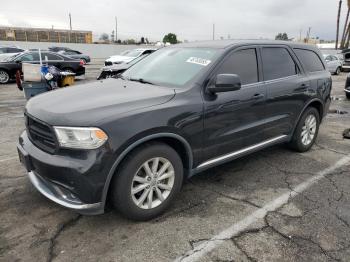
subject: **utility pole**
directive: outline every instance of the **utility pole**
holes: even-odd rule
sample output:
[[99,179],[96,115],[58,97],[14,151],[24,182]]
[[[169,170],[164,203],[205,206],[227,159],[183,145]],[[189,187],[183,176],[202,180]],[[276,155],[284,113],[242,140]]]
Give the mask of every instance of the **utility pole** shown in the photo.
[[213,40],[215,40],[215,25],[213,22],[213,28],[212,32],[213,36]]
[[339,3],[338,10],[337,21],[336,36],[336,43],[335,48],[337,51],[338,47],[339,33],[340,20],[341,12],[342,0],[340,0]]
[[72,31],[71,33],[72,29],[72,24],[71,17],[71,13],[69,13],[69,19],[70,29],[69,38],[69,42],[71,42],[71,35]]
[[117,42],[118,41],[117,30],[117,17],[115,17],[115,41]]
[[69,13],[69,21],[70,27],[70,31],[72,31],[72,26],[71,13]]
[[302,42],[302,29],[300,29],[299,34],[299,41]]

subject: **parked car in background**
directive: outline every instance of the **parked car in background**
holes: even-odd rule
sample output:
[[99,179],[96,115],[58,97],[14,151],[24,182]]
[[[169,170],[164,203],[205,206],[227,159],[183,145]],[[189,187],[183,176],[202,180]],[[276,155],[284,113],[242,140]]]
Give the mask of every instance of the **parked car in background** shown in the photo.
[[350,49],[344,49],[344,51],[343,49],[341,53],[343,56],[343,62],[342,67],[343,71],[348,72],[346,71],[350,71]]
[[123,73],[121,78],[87,84],[81,88],[70,88],[37,96],[29,100],[25,109],[26,129],[20,136],[17,146],[20,160],[26,168],[29,178],[38,191],[56,203],[84,214],[102,214],[108,201],[126,217],[137,220],[147,220],[162,214],[171,204],[183,185],[183,180],[210,168],[279,143],[287,143],[297,152],[305,152],[311,149],[317,137],[320,124],[330,108],[332,80],[319,50],[315,46],[283,41],[218,41],[198,42],[175,45],[162,49],[140,61]]
[[343,64],[343,62],[336,56],[335,55],[323,54],[323,56],[326,62],[328,70],[330,71],[330,73],[337,75],[339,75],[342,70]]
[[66,47],[60,47],[52,46],[54,47],[49,47],[48,50],[54,52],[65,51],[69,51],[73,49]]
[[105,66],[101,68],[101,71],[97,79],[98,80],[104,79],[112,77],[117,77],[117,76],[125,71],[133,65],[135,64],[149,55],[150,54],[144,54],[134,59],[129,62],[125,62],[120,64],[116,64],[108,66]]
[[15,55],[24,51],[25,50],[17,47],[0,46],[0,61],[2,61],[7,58],[11,56]]
[[115,64],[119,64],[132,61],[134,59],[138,57],[143,55],[152,53],[158,49],[152,48],[138,48],[140,49],[136,49],[128,51],[126,54],[123,52],[119,55],[112,56],[108,58],[105,62],[106,67],[107,66]]
[[61,50],[63,51],[58,51],[58,53],[75,59],[78,59],[84,62],[84,64],[90,63],[91,61],[90,57],[87,55],[81,53],[81,52],[74,50],[67,50],[65,51]]
[[345,85],[345,89],[344,89],[346,97],[348,98],[346,99],[350,99],[350,74],[348,74],[346,80]]
[[[37,64],[41,63],[40,62],[39,51],[26,51],[10,57],[1,62],[0,63],[0,84],[4,84],[15,78],[15,75],[17,71],[22,69],[22,62]],[[48,51],[41,51],[41,58],[43,62],[57,67],[58,69],[75,73],[77,76],[85,74],[85,68],[80,60],[73,59],[69,57],[64,56],[60,54]]]

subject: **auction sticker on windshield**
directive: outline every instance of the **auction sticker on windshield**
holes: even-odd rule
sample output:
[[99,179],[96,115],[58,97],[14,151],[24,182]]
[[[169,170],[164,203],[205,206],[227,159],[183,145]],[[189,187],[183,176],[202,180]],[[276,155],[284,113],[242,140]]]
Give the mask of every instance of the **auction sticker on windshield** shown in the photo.
[[191,57],[185,62],[197,64],[199,65],[206,66],[210,64],[211,62],[211,60],[209,60],[201,58],[193,57]]

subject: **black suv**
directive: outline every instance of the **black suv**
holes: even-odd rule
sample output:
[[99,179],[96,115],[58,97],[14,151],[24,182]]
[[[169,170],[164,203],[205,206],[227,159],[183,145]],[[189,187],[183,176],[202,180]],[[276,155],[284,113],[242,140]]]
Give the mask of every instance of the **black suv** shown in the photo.
[[25,112],[26,129],[19,138],[18,150],[21,162],[25,165],[32,183],[44,195],[55,202],[84,214],[98,214],[103,212],[107,200],[125,216],[138,220],[150,219],[162,213],[171,203],[183,184],[183,180],[204,170],[278,143],[289,143],[291,147],[300,152],[309,150],[317,137],[319,126],[329,107],[332,82],[319,50],[312,46],[287,42],[265,41],[214,41],[174,45],[157,51],[125,71],[119,79],[109,79],[70,89],[59,90],[32,98],[27,104]]
[[[21,53],[7,58],[3,61],[0,62],[0,84],[4,84],[8,83],[12,79],[14,79],[17,71],[22,69],[22,62],[35,64],[39,64],[40,60],[39,51],[26,51]],[[77,76],[85,74],[85,69],[84,64],[79,60],[75,59],[49,51],[41,51],[41,58],[44,64],[46,60],[48,64],[55,66],[61,70],[72,72],[76,74]]]

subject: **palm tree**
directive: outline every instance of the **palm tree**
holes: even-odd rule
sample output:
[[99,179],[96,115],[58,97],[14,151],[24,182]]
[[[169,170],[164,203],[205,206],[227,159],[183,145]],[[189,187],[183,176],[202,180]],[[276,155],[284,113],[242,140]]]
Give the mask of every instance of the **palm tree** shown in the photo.
[[342,37],[340,47],[341,49],[344,48],[346,39],[348,38],[349,30],[349,26],[348,22],[350,13],[350,0],[347,1],[348,7],[347,15],[346,17],[344,25]]
[[340,17],[341,13],[342,0],[339,0],[338,12],[337,19],[337,25],[336,38],[336,42],[335,49],[338,49],[338,45],[339,33]]

